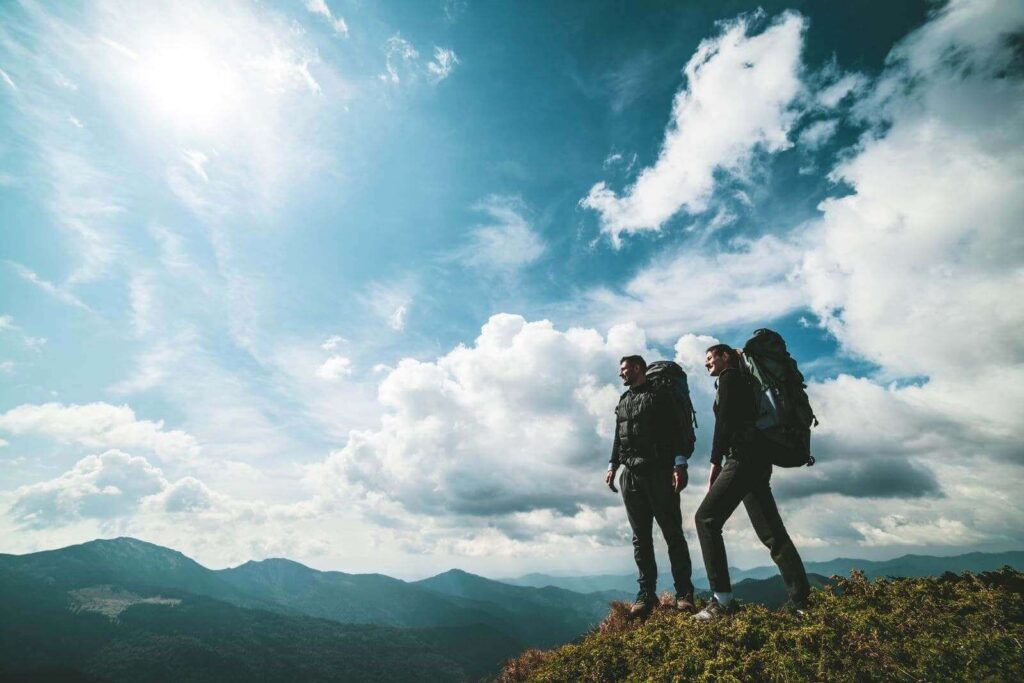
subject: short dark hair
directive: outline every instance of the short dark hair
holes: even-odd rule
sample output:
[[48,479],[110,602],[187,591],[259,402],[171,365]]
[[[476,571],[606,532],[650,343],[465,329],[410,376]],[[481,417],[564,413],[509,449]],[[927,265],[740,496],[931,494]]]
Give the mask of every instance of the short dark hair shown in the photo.
[[739,367],[739,353],[732,347],[724,343],[720,343],[711,346],[706,349],[706,353],[710,353],[713,355],[724,355],[728,357],[728,367]]
[[642,370],[646,370],[647,364],[643,357],[639,355],[630,355],[624,356],[620,359],[620,365],[624,362],[634,365],[639,365]]

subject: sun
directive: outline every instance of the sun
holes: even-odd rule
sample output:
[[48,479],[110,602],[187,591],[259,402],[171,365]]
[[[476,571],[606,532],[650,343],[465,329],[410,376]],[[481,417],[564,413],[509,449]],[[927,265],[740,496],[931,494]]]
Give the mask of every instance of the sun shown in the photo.
[[226,123],[238,99],[239,79],[234,70],[213,50],[184,36],[163,38],[147,49],[140,51],[136,74],[143,96],[155,115],[179,127],[207,131],[221,127]]

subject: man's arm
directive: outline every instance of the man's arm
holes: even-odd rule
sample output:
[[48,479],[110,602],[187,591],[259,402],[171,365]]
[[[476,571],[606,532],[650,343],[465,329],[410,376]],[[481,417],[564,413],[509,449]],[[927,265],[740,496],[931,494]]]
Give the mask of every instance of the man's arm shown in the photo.
[[725,371],[719,378],[717,397],[717,413],[710,461],[716,466],[720,466],[723,456],[727,454],[732,444],[735,433],[738,428],[736,417],[736,404],[737,382],[742,381],[737,370]]
[[618,428],[618,415],[616,409],[616,419],[612,453],[606,473],[605,478],[605,483],[613,492],[617,491],[614,484],[614,479],[616,471],[620,464],[620,442]]
[[673,454],[672,486],[675,493],[679,493],[688,485],[688,458],[692,452],[692,448],[684,437],[684,425],[681,420],[681,414],[674,398],[665,390],[658,392],[655,398],[655,405],[657,412],[658,438],[658,451]]

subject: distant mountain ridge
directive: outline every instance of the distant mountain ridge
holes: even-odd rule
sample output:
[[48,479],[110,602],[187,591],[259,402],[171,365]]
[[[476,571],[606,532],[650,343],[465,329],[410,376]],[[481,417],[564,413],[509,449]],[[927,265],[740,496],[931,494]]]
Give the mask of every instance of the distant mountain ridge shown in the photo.
[[[420,581],[408,582],[383,575],[319,571],[285,558],[251,561],[230,569],[210,570],[177,551],[133,538],[118,538],[20,556],[0,554],[0,679],[43,680],[57,675],[62,680],[297,680],[413,680],[468,681],[495,674],[501,662],[529,647],[550,647],[574,640],[593,628],[607,613],[610,601],[630,598],[636,582],[633,576],[561,577],[590,589],[614,580],[622,581],[628,590],[578,591],[556,586],[518,586],[454,569]],[[816,586],[832,582],[825,577],[857,567],[869,576],[925,574],[1024,565],[1024,552],[991,554],[975,553],[948,558],[910,555],[881,563],[844,558],[806,565]],[[735,592],[742,601],[774,607],[785,601],[785,590],[773,566],[734,571]]]
[[[975,552],[952,556],[934,556],[910,554],[887,560],[876,561],[851,558],[836,558],[832,560],[816,562],[805,562],[806,572],[829,577],[834,575],[848,576],[853,569],[863,571],[868,578],[893,577],[920,577],[940,575],[947,571],[958,573],[965,571],[978,572],[995,570],[1005,566],[1024,570],[1024,551],[1010,551],[998,553]],[[535,587],[554,586],[569,590],[583,590],[590,592],[605,590],[635,591],[637,587],[635,574],[613,574],[570,576],[557,576],[540,573],[539,572],[499,580],[514,585]],[[779,575],[776,566],[759,566],[747,569],[730,567],[730,577],[734,583],[749,579],[768,579]],[[695,570],[693,580],[698,589],[708,589],[706,574]],[[659,589],[671,590],[671,576],[666,574],[658,577]]]
[[[71,680],[167,680],[171,673],[155,674],[157,669],[208,657],[219,660],[208,668],[218,674],[210,680],[232,680],[228,672],[239,672],[237,680],[296,680],[280,662],[292,661],[284,654],[277,665],[265,660],[275,650],[287,651],[312,664],[295,668],[302,680],[474,680],[496,672],[502,661],[530,646],[552,646],[576,638],[601,620],[617,593],[586,595],[558,589],[514,587],[456,570],[413,584],[382,575],[322,572],[283,558],[255,561],[224,570],[210,570],[176,551],[130,537],[92,542],[23,556],[0,555],[0,680],[18,673],[29,680],[49,677],[44,666],[55,663],[75,673]],[[201,666],[184,677],[200,681]],[[251,658],[245,653],[252,648],[260,650]]]

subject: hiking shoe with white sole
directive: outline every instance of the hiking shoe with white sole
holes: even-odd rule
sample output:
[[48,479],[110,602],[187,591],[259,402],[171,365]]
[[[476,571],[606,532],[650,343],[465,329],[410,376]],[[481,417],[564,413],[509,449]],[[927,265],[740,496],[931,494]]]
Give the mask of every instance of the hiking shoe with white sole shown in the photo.
[[736,612],[736,605],[735,601],[730,602],[728,606],[724,606],[715,599],[713,597],[701,611],[694,615],[692,619],[699,621],[710,621],[715,620]]

